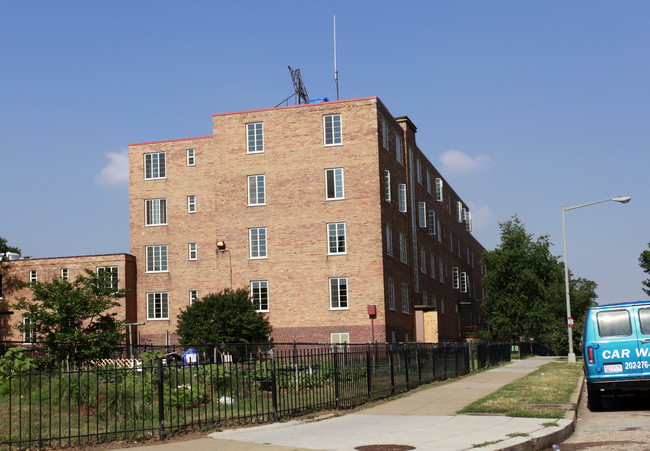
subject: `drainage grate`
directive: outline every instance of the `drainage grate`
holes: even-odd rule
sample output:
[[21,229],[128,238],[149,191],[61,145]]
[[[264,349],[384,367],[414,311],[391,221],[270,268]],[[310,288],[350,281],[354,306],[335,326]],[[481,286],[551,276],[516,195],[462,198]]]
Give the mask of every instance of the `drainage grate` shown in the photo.
[[390,444],[376,444],[372,445],[366,445],[353,448],[358,451],[407,451],[417,449],[413,446],[408,445]]

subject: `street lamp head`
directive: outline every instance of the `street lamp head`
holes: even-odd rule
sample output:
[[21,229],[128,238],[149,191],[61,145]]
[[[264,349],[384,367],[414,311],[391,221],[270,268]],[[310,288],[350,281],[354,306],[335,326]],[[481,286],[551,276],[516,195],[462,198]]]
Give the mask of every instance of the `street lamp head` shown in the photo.
[[613,201],[625,204],[626,203],[628,203],[631,199],[632,198],[628,196],[625,196],[621,197],[617,197],[612,199]]

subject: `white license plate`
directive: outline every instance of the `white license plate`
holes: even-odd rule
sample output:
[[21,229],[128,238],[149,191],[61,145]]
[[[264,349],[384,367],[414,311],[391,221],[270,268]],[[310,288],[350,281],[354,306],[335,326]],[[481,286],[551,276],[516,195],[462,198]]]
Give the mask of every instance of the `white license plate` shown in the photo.
[[622,364],[618,363],[619,364],[605,364],[604,367],[604,372],[607,373],[615,373],[622,372],[623,368]]

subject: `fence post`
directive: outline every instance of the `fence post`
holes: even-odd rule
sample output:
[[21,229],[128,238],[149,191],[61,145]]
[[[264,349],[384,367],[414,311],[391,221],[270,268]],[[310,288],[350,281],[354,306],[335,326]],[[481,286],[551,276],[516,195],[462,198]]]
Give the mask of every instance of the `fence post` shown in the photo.
[[395,386],[394,365],[394,357],[393,344],[389,343],[388,347],[389,351],[389,364],[390,368],[391,388],[391,395],[395,395]]
[[334,370],[335,393],[335,409],[339,409],[339,379],[338,356],[338,346],[334,344],[333,348]]
[[159,422],[159,435],[161,441],[165,439],[164,409],[164,397],[163,374],[163,363],[162,358],[157,360],[158,364],[158,396],[159,404],[158,408]]
[[272,398],[273,416],[274,422],[278,422],[278,407],[277,388],[276,369],[276,365],[275,350],[271,348],[270,352],[271,358],[271,384]]
[[371,383],[372,383],[371,378],[372,377],[371,372],[371,363],[370,346],[367,342],[366,347],[366,359],[367,381],[367,385],[368,397],[370,400],[372,396]]

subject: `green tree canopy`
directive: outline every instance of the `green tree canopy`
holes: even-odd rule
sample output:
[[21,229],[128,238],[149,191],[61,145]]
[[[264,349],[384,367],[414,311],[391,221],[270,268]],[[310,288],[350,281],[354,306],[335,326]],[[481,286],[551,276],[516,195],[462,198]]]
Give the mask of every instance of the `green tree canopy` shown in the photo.
[[196,301],[191,305],[181,310],[178,320],[176,333],[180,336],[180,342],[185,345],[196,344],[239,343],[257,343],[266,342],[272,329],[269,321],[264,314],[257,312],[252,302],[248,291],[244,289],[231,290],[226,288],[223,292],[210,294]]
[[21,254],[21,250],[18,248],[13,246],[9,246],[6,238],[0,236],[0,254],[7,253],[5,252],[10,252],[14,253]]
[[550,316],[552,305],[562,301],[563,297],[558,298],[559,289],[562,285],[563,277],[562,267],[555,256],[551,255],[548,236],[541,236],[535,240],[526,231],[524,226],[515,215],[513,219],[500,224],[501,234],[501,243],[495,250],[483,252],[482,260],[487,266],[487,273],[483,279],[486,289],[486,296],[482,305],[490,331],[496,339],[505,340],[523,337],[535,338],[552,329],[555,325]]
[[[650,250],[643,250],[640,255],[639,260],[639,264],[643,270],[646,274],[650,274]],[[644,288],[642,288],[645,293],[650,296],[650,277],[641,282]],[[650,243],[648,243],[648,247],[650,248]]]
[[110,310],[120,305],[117,300],[126,296],[126,290],[116,290],[111,287],[111,273],[105,272],[98,275],[87,269],[85,275],[80,275],[72,282],[55,278],[50,282],[38,282],[28,284],[33,293],[32,299],[21,298],[12,306],[30,319],[30,325],[21,324],[16,327],[22,332],[28,331],[36,334],[37,341],[42,344],[47,354],[57,363],[67,360],[74,366],[90,360],[109,356],[115,349],[120,340],[124,338],[124,322],[117,319],[117,313]]

